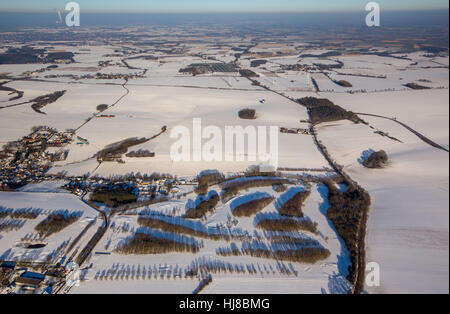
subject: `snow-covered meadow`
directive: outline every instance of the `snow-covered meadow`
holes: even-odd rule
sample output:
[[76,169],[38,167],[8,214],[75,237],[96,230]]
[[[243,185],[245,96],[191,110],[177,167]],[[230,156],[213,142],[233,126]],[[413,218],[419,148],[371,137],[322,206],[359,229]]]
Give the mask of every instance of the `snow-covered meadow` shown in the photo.
[[[328,99],[340,107],[358,114],[367,124],[356,124],[345,120],[316,125],[317,136],[337,163],[344,166],[344,171],[368,191],[372,199],[366,238],[367,262],[377,262],[381,268],[381,287],[365,287],[369,293],[448,292],[449,246],[448,209],[449,205],[448,152],[434,148],[395,121],[400,121],[449,150],[448,56],[428,57],[425,52],[386,56],[356,54],[322,57],[329,49],[303,48],[304,43],[288,44],[261,44],[250,48],[239,59],[230,47],[243,43],[229,37],[229,47],[191,43],[181,46],[179,52],[168,53],[150,46],[141,51],[132,46],[61,46],[64,50],[76,52],[75,63],[35,73],[26,80],[24,73],[42,70],[42,64],[16,65],[0,65],[0,71],[19,78],[3,85],[25,93],[22,98],[10,102],[6,93],[0,92],[0,146],[28,135],[33,127],[43,125],[62,131],[75,129],[74,141],[65,147],[69,152],[66,160],[52,163],[49,175],[117,177],[133,173],[147,174],[160,173],[192,179],[205,169],[215,169],[227,175],[241,173],[258,162],[252,161],[172,161],[170,154],[175,139],[170,136],[173,129],[182,125],[192,132],[194,119],[200,118],[203,127],[215,126],[223,130],[228,126],[305,129],[310,127],[307,108],[291,100],[310,96]],[[305,231],[295,233],[296,237],[315,241],[331,252],[327,258],[314,264],[282,261],[248,256],[220,256],[218,251],[233,244],[240,248],[244,245],[242,239],[227,241],[223,239],[195,238],[202,245],[197,253],[121,254],[115,250],[142,228],[138,221],[139,215],[148,212],[165,219],[173,213],[184,224],[220,230],[227,229],[268,243],[271,236],[257,227],[257,217],[235,218],[232,211],[237,202],[258,195],[274,197],[275,201],[261,211],[262,217],[278,217],[280,199],[287,196],[269,187],[251,188],[222,203],[202,220],[191,221],[183,218],[189,204],[197,202],[190,186],[184,189],[187,195],[112,216],[109,227],[91,255],[80,286],[74,287],[71,293],[192,293],[199,284],[198,278],[186,279],[181,274],[194,265],[243,267],[243,272],[218,272],[203,293],[347,293],[350,287],[348,280],[349,252],[326,215],[329,206],[326,187],[314,181],[303,209],[305,218],[317,223],[318,234]],[[89,223],[93,224],[75,247],[81,250],[104,222],[98,212],[78,197],[59,188],[68,181],[61,180],[27,185],[15,192],[0,192],[0,206],[12,210],[28,208],[43,210],[37,219],[24,221],[19,229],[0,234],[0,259],[27,258],[42,262],[63,244],[72,241]],[[307,174],[317,177],[329,175],[323,168],[331,168],[310,134],[278,133],[278,167],[292,169],[287,173],[296,180],[287,189],[305,188],[304,182],[298,179]],[[47,215],[59,210],[81,212],[81,218],[60,232],[45,239],[45,247],[31,250],[23,247],[23,239],[34,238],[36,225]],[[164,126],[167,130],[149,141],[130,147],[128,151],[152,151],[156,156],[139,158],[122,156],[122,162],[98,162],[96,154],[107,146],[131,138],[150,138],[161,132]],[[229,63],[235,61],[239,68],[253,70],[258,77],[248,79],[237,72],[210,73],[193,76],[178,71],[196,63]],[[361,163],[362,153],[370,149],[387,151],[390,162],[384,169],[367,169]],[[42,109],[44,114],[35,111],[28,102],[34,98],[66,89],[65,95]],[[239,119],[238,112],[246,108],[255,109],[257,118],[253,120]],[[174,234],[150,229],[149,234],[169,238]],[[414,83],[431,89],[415,90],[405,87],[409,83]],[[97,74],[122,77],[110,79],[96,79],[88,76]],[[266,60],[265,64],[250,66],[255,59]],[[352,87],[339,86],[338,81],[348,81]],[[209,188],[220,193],[222,187],[215,185]],[[99,112],[98,105],[108,105],[105,111]],[[226,225],[234,218],[232,228]],[[128,49],[137,49],[127,56]],[[320,91],[315,92],[314,81]]]

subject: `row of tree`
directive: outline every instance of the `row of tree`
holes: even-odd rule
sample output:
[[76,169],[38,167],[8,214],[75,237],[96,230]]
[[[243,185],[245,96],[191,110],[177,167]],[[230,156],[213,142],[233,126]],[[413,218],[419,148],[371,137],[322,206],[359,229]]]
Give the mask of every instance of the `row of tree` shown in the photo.
[[122,254],[162,254],[170,252],[185,252],[196,253],[199,251],[199,247],[195,243],[181,242],[166,238],[162,238],[156,237],[152,235],[143,233],[136,233],[133,237],[117,248],[115,251]]
[[256,227],[262,229],[266,231],[284,232],[301,231],[307,231],[316,234],[318,225],[316,222],[312,222],[311,220],[307,219],[300,220],[291,218],[283,217],[278,218],[273,219],[269,218],[264,218],[257,220]]
[[64,211],[60,212],[53,213],[49,215],[34,228],[42,237],[47,237],[55,233],[59,232],[77,221],[81,216],[81,212],[73,212]]
[[219,202],[220,198],[216,191],[212,191],[208,196],[208,197],[204,198],[203,196],[200,196],[200,199],[195,207],[191,208],[189,208],[186,212],[185,217],[189,219],[198,219],[203,217],[209,212],[213,211]]
[[279,210],[279,213],[284,216],[297,217],[304,217],[304,215],[302,209],[304,201],[308,198],[310,194],[310,190],[305,190],[307,191],[300,191],[296,193],[293,197],[283,204]]
[[250,217],[256,214],[262,210],[274,201],[275,197],[267,196],[269,197],[264,197],[257,199],[252,200],[242,204],[238,206],[233,209],[233,215],[237,217]]

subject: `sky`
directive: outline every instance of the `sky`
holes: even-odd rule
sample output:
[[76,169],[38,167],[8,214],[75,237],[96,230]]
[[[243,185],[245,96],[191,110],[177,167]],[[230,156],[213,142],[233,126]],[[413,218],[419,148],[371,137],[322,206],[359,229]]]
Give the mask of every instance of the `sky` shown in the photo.
[[[82,12],[129,13],[196,13],[219,12],[227,13],[230,12],[266,12],[270,13],[279,12],[287,12],[291,13],[302,12],[352,12],[364,10],[365,6],[371,0],[76,0]],[[58,9],[64,9],[66,4],[71,0],[0,0],[0,11],[15,12],[49,12]],[[443,9],[448,10],[449,6],[448,0],[377,0],[382,10],[396,11],[401,10],[430,10]]]

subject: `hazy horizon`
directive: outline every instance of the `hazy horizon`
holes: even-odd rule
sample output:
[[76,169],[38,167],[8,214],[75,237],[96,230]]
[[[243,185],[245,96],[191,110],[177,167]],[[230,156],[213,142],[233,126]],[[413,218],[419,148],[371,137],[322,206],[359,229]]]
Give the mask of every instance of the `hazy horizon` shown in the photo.
[[[198,0],[167,0],[163,1],[157,0],[129,0],[125,2],[118,0],[78,0],[77,2],[84,13],[99,13],[103,12],[114,13],[235,13],[245,13],[254,12],[259,13],[263,12],[270,13],[278,12],[293,13],[320,12],[353,12],[364,11],[366,4],[370,1],[366,0],[321,0],[320,2],[308,0],[236,0],[220,1]],[[63,10],[68,0],[42,0],[38,2],[30,0],[3,0],[0,4],[0,11],[29,12],[39,12],[43,13],[58,9]],[[408,1],[378,0],[382,10],[389,11],[395,10],[399,11],[412,10],[430,10],[449,9],[448,1],[444,0],[431,0],[427,1],[413,0]]]
[[[202,25],[213,24],[221,24],[233,26],[242,24],[265,25],[274,25],[294,27],[309,27],[343,26],[364,27],[366,11],[359,12],[283,13],[214,13],[210,14],[202,13],[85,13],[81,12],[81,27],[106,26],[172,26],[198,24]],[[427,10],[425,11],[383,11],[381,17],[382,26],[401,26],[434,25],[448,26],[449,18],[449,10]],[[57,15],[56,11],[47,13],[2,12],[0,9],[0,28],[5,29],[19,29],[23,27],[65,27],[62,25],[56,25]]]

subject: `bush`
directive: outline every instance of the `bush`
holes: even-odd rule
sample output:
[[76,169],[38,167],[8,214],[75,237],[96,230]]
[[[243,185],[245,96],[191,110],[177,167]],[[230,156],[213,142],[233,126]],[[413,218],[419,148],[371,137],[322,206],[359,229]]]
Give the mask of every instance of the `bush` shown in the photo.
[[66,89],[62,91],[57,91],[53,93],[46,95],[40,96],[31,100],[30,103],[32,103],[31,108],[38,113],[45,114],[45,113],[41,111],[46,105],[51,104],[55,102],[66,93]]
[[344,87],[349,88],[353,87],[351,83],[345,80],[342,80],[338,81],[333,81],[338,85]]
[[99,190],[94,192],[91,196],[91,201],[102,203],[112,207],[116,207],[120,205],[132,203],[137,201],[137,197],[129,191],[121,189],[117,189],[115,190]]
[[276,244],[284,244],[302,246],[319,246],[320,242],[314,239],[310,238],[300,238],[292,236],[286,235],[274,235],[270,237],[270,239],[271,243]]
[[423,90],[430,89],[430,87],[423,86],[415,83],[409,83],[404,85],[406,86],[404,87],[407,87],[414,90]]
[[[242,249],[239,249],[236,244],[232,243],[230,247],[220,248],[216,251],[217,255],[224,256],[236,256],[249,255],[253,257],[274,259],[283,261],[287,261],[303,263],[315,263],[318,261],[328,258],[330,255],[330,251],[322,247],[318,241],[311,239],[298,239],[294,240],[290,237],[286,237],[287,238],[292,239],[288,243],[282,241],[278,242],[271,242],[270,246],[264,243],[256,242],[251,243],[247,242],[243,243]],[[284,239],[285,237],[279,237],[280,239]]]
[[208,192],[209,187],[207,183],[199,183],[197,187],[194,190],[196,194],[201,195],[206,195]]
[[383,168],[388,162],[389,161],[387,153],[385,151],[381,150],[382,151],[375,152],[370,155],[366,160],[364,160],[363,164],[365,167],[374,169],[379,168]]
[[233,213],[234,216],[239,217],[250,217],[256,214],[262,210],[274,201],[274,197],[263,197],[263,198],[252,200],[243,204],[240,205],[234,208]]
[[232,197],[238,194],[241,190],[245,190],[250,188],[271,186],[274,184],[285,184],[289,183],[289,180],[282,178],[272,178],[269,177],[261,179],[254,179],[246,180],[231,182],[227,184],[223,187],[222,199],[224,200],[228,198],[228,197]]
[[198,185],[195,190],[195,193],[201,195],[206,195],[208,191],[209,186],[215,185],[220,183],[224,181],[225,180],[225,176],[217,170],[213,171],[207,170],[209,171],[204,171],[198,175],[197,179],[198,181]]
[[[122,205],[119,206],[114,208],[113,212],[117,212],[131,210],[142,207],[146,207],[152,205],[169,201],[169,198],[165,197],[161,197],[155,198],[153,194],[150,200],[135,202]],[[93,204],[90,205],[93,206]]]
[[225,176],[221,173],[219,171],[215,170],[216,171],[204,171],[198,175],[197,179],[198,179],[199,184],[206,184],[209,186],[218,184],[224,181],[225,180]]
[[336,105],[327,99],[320,99],[312,97],[306,97],[296,100],[301,104],[308,108],[312,124],[318,124],[324,122],[329,122],[343,120],[349,120],[357,123],[362,122],[360,118],[352,112],[346,110],[341,107]]
[[109,105],[105,104],[101,104],[97,106],[96,109],[97,111],[102,112],[106,110],[107,108],[108,110]]
[[252,109],[244,109],[240,111],[239,110],[238,114],[241,119],[244,119],[253,120],[257,118],[256,114],[256,110]]
[[208,199],[201,200],[195,208],[191,208],[186,211],[185,217],[189,219],[197,219],[201,218],[207,214],[209,212],[213,211],[219,202],[220,198],[216,191],[212,191],[210,194]]
[[139,149],[141,150],[136,151],[132,151],[126,154],[125,156],[129,158],[154,158],[156,154],[147,150]]
[[263,65],[267,63],[267,60],[255,60],[251,61],[250,67],[257,67],[261,65]]
[[111,160],[111,156],[116,156],[121,155],[127,153],[127,152],[130,147],[139,145],[149,141],[151,139],[149,138],[140,138],[134,137],[136,138],[129,138],[122,141],[111,144],[107,146],[96,154],[95,157],[102,160],[106,161]]
[[285,185],[281,184],[274,184],[273,186],[273,190],[277,192],[278,193],[282,193],[286,191],[287,189],[287,187]]
[[0,219],[6,218],[12,211],[9,209],[7,209],[0,207]]
[[286,218],[282,218],[274,219],[265,218],[261,219],[256,223],[256,227],[262,229],[266,231],[277,231],[281,232],[285,231],[287,232],[296,231],[308,231],[312,233],[317,233],[317,228],[318,224],[314,223],[310,220],[298,220],[290,218]]
[[80,218],[81,214],[77,212],[70,213],[66,211],[67,212],[62,212],[54,213],[50,214],[47,218],[40,222],[34,229],[42,236],[47,237],[55,233],[59,232],[75,222]]
[[126,254],[162,254],[170,252],[185,252],[196,253],[199,251],[199,247],[194,243],[185,243],[165,238],[161,238],[151,235],[143,233],[137,233],[124,244],[119,247],[115,250],[117,253]]
[[279,250],[271,251],[263,249],[247,248],[242,252],[253,257],[264,258],[271,258],[279,260],[303,263],[309,263],[313,264],[330,256],[330,251],[322,247],[304,247],[296,249]]
[[193,294],[195,294],[196,295],[201,293],[207,286],[211,284],[213,280],[211,275],[208,275],[208,277],[202,280],[199,285],[196,289]]
[[183,225],[175,223],[165,221],[156,217],[138,217],[138,223],[143,226],[150,228],[157,229],[168,232],[180,234],[185,234],[193,236],[215,240],[229,239],[230,238],[224,235],[214,234],[210,234],[204,230],[197,230],[193,228]]
[[0,222],[0,232],[9,232],[13,230],[16,231],[23,227],[23,226],[25,223],[24,221],[18,220],[8,220]]
[[241,256],[242,254],[241,250],[239,249],[235,243],[232,243],[230,247],[221,247],[216,250],[216,254],[220,256]]
[[239,72],[242,77],[256,77],[256,78],[260,76],[256,73],[250,70],[246,69],[243,69],[239,70]]
[[24,209],[18,209],[20,210],[13,211],[10,215],[12,219],[27,219],[31,220],[35,219],[39,216],[40,212],[40,210],[36,210],[28,209],[30,210]]
[[303,204],[305,200],[309,197],[310,193],[309,189],[306,191],[300,191],[297,193],[290,199],[285,203],[282,206],[279,210],[280,214],[284,216],[297,217],[303,217],[304,215],[302,211]]

